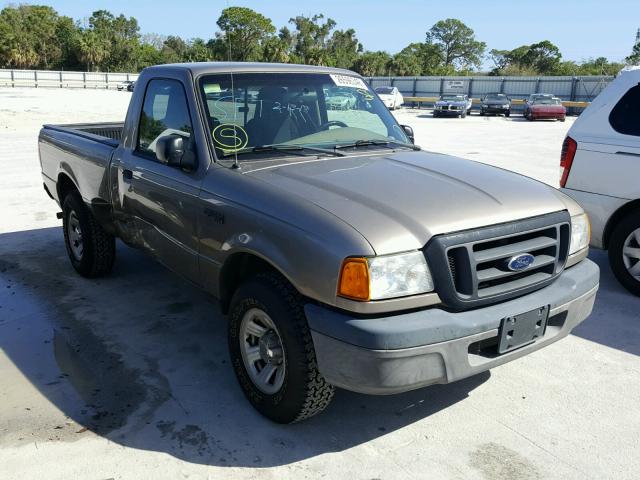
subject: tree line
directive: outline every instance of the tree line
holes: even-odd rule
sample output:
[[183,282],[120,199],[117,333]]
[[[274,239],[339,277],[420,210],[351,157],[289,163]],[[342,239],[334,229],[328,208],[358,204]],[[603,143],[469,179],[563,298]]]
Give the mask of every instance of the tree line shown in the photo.
[[[216,23],[218,30],[211,39],[196,38],[186,39],[173,35],[141,34],[137,19],[121,15],[117,16],[106,10],[98,10],[82,21],[58,14],[53,7],[39,5],[20,5],[6,7],[0,11],[0,68],[137,72],[148,66],[165,63],[206,61],[260,61],[332,66],[354,70],[365,76],[469,75],[478,71],[487,57],[494,64],[488,75],[586,75],[615,74],[625,65],[602,57],[581,62],[563,60],[559,48],[548,40],[507,50],[492,49],[488,53],[486,43],[477,39],[473,30],[458,19],[439,20],[426,32],[424,41],[410,44],[394,55],[384,51],[366,51],[353,28],[340,29],[334,20],[321,14],[291,17],[287,25],[277,29],[269,18],[249,8],[241,7],[225,7]],[[631,64],[640,62],[640,46],[636,45],[626,61]]]

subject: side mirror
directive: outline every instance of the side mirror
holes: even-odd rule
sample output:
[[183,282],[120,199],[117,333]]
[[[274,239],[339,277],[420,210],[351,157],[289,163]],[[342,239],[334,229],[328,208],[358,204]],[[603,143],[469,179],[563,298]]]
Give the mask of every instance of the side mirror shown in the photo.
[[401,127],[409,139],[411,143],[415,143],[415,138],[413,128],[407,125],[401,125]]
[[187,149],[187,142],[184,137],[176,134],[170,134],[157,139],[155,151],[158,161],[169,166],[176,167],[191,171],[196,169],[196,165],[195,154],[191,151]]

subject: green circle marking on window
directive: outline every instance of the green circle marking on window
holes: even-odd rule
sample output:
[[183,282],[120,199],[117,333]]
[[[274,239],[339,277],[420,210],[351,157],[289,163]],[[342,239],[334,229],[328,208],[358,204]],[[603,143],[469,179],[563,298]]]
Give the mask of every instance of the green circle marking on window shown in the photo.
[[236,152],[246,147],[248,143],[248,134],[244,128],[234,124],[220,124],[212,130],[212,135],[215,145],[227,153],[231,153]]

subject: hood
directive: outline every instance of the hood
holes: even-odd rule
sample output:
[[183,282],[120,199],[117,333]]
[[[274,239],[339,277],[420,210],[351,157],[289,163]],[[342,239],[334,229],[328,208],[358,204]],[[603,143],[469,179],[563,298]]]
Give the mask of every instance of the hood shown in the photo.
[[308,201],[344,220],[364,236],[378,255],[422,248],[435,235],[496,224],[567,209],[560,193],[547,185],[513,173],[483,164],[450,156],[422,151],[412,152],[407,151],[383,155],[366,155],[274,164],[266,167],[261,161],[243,165],[242,174],[250,175],[299,197],[299,201]]
[[448,101],[440,100],[436,102],[435,105],[457,105],[462,106],[466,105],[467,102],[465,101]]
[[394,95],[392,94],[376,94],[378,95],[380,99],[385,100],[390,100],[394,99]]
[[552,105],[538,104],[534,104],[529,107],[531,111],[552,112],[561,112],[565,110],[565,107],[562,105]]

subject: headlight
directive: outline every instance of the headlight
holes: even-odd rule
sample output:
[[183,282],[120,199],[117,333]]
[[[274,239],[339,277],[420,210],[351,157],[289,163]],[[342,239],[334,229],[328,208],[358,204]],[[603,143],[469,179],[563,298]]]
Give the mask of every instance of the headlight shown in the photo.
[[590,226],[588,218],[586,214],[582,213],[571,217],[571,232],[570,255],[571,255],[589,246],[590,239]]
[[419,294],[428,292],[434,289],[433,281],[424,254],[420,251],[369,258],[348,258],[343,264],[338,287],[338,295],[356,300],[378,300]]

